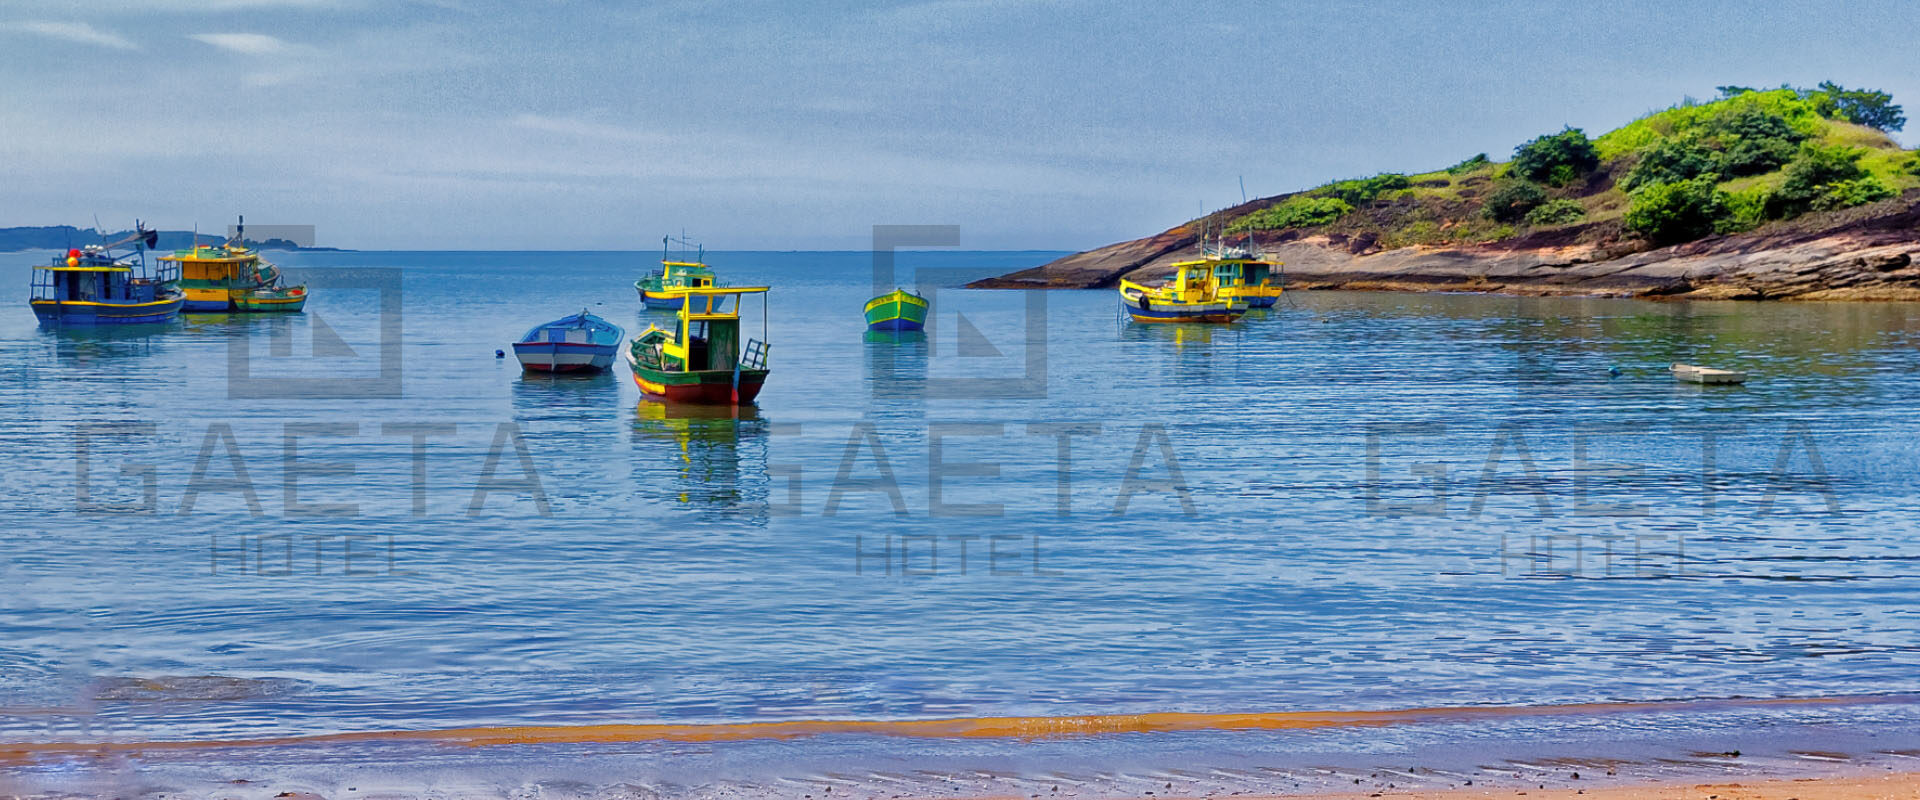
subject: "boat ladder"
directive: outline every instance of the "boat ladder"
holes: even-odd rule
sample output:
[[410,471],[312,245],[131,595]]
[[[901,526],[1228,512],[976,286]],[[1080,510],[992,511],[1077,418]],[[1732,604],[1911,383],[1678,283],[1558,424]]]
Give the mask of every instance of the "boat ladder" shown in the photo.
[[749,340],[743,352],[738,366],[746,369],[761,370],[766,368],[769,345],[765,342],[757,340]]

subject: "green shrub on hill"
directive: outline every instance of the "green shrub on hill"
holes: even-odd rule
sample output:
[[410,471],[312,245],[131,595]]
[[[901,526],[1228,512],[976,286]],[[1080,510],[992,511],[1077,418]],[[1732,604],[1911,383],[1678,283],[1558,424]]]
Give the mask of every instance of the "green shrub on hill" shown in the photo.
[[1296,196],[1280,203],[1244,216],[1232,223],[1227,230],[1231,232],[1313,227],[1330,224],[1353,210],[1353,206],[1342,199],[1331,197]]
[[1769,172],[1789,162],[1797,152],[1798,146],[1809,137],[1791,125],[1786,118],[1754,108],[1746,108],[1715,121],[1711,128],[1723,146],[1720,172],[1735,177]]
[[1513,173],[1526,179],[1558,186],[1566,184],[1599,165],[1599,157],[1594,146],[1581,129],[1568,127],[1559,133],[1540,136],[1516,148],[1515,157],[1511,163]]
[[1820,211],[1838,210],[1894,197],[1896,193],[1873,175],[1866,175],[1858,178],[1834,182],[1825,186],[1812,203],[1813,210]]
[[1920,176],[1920,156],[1914,156],[1909,159],[1903,170],[1908,174],[1916,176]]
[[1722,168],[1728,176],[1737,177],[1760,174],[1773,171],[1790,161],[1797,149],[1796,142],[1780,139],[1740,139],[1731,143],[1721,157]]
[[1406,175],[1394,173],[1384,173],[1367,178],[1337,181],[1312,191],[1313,195],[1336,198],[1354,207],[1359,207],[1371,202],[1386,192],[1410,188],[1412,184]]
[[1446,172],[1453,175],[1464,174],[1488,166],[1492,163],[1486,153],[1481,153],[1447,168]]
[[1546,201],[1547,195],[1541,187],[1529,181],[1510,181],[1500,186],[1490,193],[1481,211],[1487,218],[1506,223],[1520,222],[1532,211]]
[[1855,148],[1806,143],[1788,166],[1784,180],[1766,201],[1766,213],[1769,218],[1782,219],[1813,211],[1847,207],[1836,203],[1859,196],[1872,195],[1872,188],[1853,183],[1864,178],[1872,180],[1858,163],[1865,151]]
[[1749,91],[1724,100],[1703,104],[1678,106],[1651,114],[1600,136],[1594,143],[1602,160],[1611,160],[1650,149],[1662,139],[1722,135],[1738,120],[1753,113],[1782,120],[1791,131],[1803,138],[1821,133],[1825,125],[1813,102],[1803,99],[1795,89]]
[[1766,184],[1757,184],[1740,190],[1723,192],[1723,203],[1726,213],[1716,224],[1715,231],[1721,233],[1735,233],[1752,229],[1766,221],[1766,203],[1772,191]]
[[1565,198],[1557,198],[1544,202],[1525,214],[1524,221],[1526,225],[1535,227],[1570,223],[1582,219],[1587,215],[1584,207],[1577,201]]
[[1659,244],[1670,244],[1692,240],[1714,232],[1718,224],[1727,214],[1725,193],[1717,190],[1711,175],[1690,180],[1668,183],[1651,184],[1631,193],[1631,203],[1623,219],[1627,228]]
[[1639,187],[1659,183],[1672,183],[1689,180],[1705,174],[1716,173],[1719,168],[1719,159],[1715,153],[1689,140],[1668,139],[1662,141],[1642,157],[1620,182],[1620,189],[1630,192]]

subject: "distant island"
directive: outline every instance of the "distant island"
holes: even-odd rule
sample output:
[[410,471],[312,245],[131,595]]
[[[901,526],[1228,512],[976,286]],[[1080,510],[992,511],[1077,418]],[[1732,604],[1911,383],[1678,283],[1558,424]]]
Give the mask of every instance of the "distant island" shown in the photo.
[[1504,163],[1479,154],[1444,169],[1420,174],[1385,173],[1255,200],[1195,219],[1153,236],[1075,254],[1034,268],[969,284],[973,288],[1100,288],[1166,276],[1171,263],[1196,257],[1202,237],[1247,243],[1284,263],[1289,287],[1740,299],[1920,300],[1920,153],[1903,149],[1887,135],[1906,124],[1903,111],[1887,93],[1823,83],[1812,89],[1720,86],[1717,100],[1684,102],[1593,138],[1572,127],[1527,141]]
[[[0,251],[15,251],[45,249],[65,249],[119,240],[133,234],[131,230],[104,233],[94,230],[63,225],[31,227],[0,227]],[[190,249],[196,242],[201,245],[218,245],[227,241],[227,237],[189,231],[158,231],[156,250]],[[260,250],[338,251],[337,247],[303,247],[284,239],[269,239],[264,241],[242,240],[249,247]]]

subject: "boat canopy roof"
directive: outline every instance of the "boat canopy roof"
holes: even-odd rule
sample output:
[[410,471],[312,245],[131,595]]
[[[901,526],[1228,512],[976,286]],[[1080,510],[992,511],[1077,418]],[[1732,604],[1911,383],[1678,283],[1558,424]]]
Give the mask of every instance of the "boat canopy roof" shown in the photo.
[[620,333],[622,329],[617,325],[583,310],[578,313],[532,327],[522,336],[521,341],[533,341],[540,332],[551,329],[579,329]]
[[84,264],[78,266],[50,265],[34,265],[35,269],[57,272],[131,272],[133,268],[125,264],[111,263]]
[[256,260],[260,257],[248,251],[228,251],[222,248],[201,248],[194,250],[179,250],[172,254],[159,257],[163,260],[185,262],[209,262],[238,263]]
[[1174,262],[1170,266],[1178,268],[1182,267],[1209,266],[1224,264],[1256,264],[1272,266],[1279,263],[1260,258],[1246,257],[1224,258],[1209,258],[1198,259],[1186,261]]
[[[679,312],[680,319],[687,321],[714,320],[736,320],[740,318],[737,300],[733,311],[727,311],[719,301],[728,295],[763,294],[771,290],[766,286],[744,287],[696,287],[671,289],[668,293],[687,297]],[[705,298],[704,302],[695,302],[700,298]]]
[[675,288],[668,291],[676,294],[699,295],[726,295],[756,293],[762,293],[770,291],[770,286],[716,286],[714,287],[697,287]]

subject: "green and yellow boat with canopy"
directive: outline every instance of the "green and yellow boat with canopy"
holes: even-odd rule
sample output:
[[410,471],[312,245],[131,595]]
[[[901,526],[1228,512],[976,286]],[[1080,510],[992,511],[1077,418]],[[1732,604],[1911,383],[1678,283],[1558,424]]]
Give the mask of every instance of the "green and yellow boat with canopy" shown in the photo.
[[[765,297],[770,288],[762,287],[706,287],[681,290],[683,301],[672,330],[653,326],[632,340],[625,355],[637,386],[649,398],[689,404],[742,406],[753,403],[769,374]],[[761,338],[743,341],[738,296],[755,293],[762,297],[763,329]],[[736,297],[733,311],[725,310],[725,300]]]
[[930,305],[925,298],[902,289],[897,288],[891,292],[872,299],[865,305],[865,317],[869,331],[923,331]]
[[184,312],[301,312],[308,295],[305,285],[284,286],[278,267],[244,244],[244,221],[242,217],[235,236],[224,244],[205,246],[196,243],[192,248],[179,250],[158,260],[177,264],[180,276],[178,283],[185,296]]
[[1247,301],[1223,295],[1210,261],[1203,260],[1175,263],[1175,274],[1168,280],[1158,285],[1144,284],[1122,279],[1118,288],[1121,306],[1136,323],[1230,323],[1238,321],[1248,310]]
[[[663,238],[663,255],[660,272],[636,281],[634,285],[644,309],[673,310],[683,307],[687,299],[682,290],[708,288],[718,286],[719,282],[713,270],[704,263],[704,248],[700,247],[692,258],[687,258],[686,249],[697,245],[670,236]],[[679,260],[668,254],[669,245],[677,241],[684,246]]]

